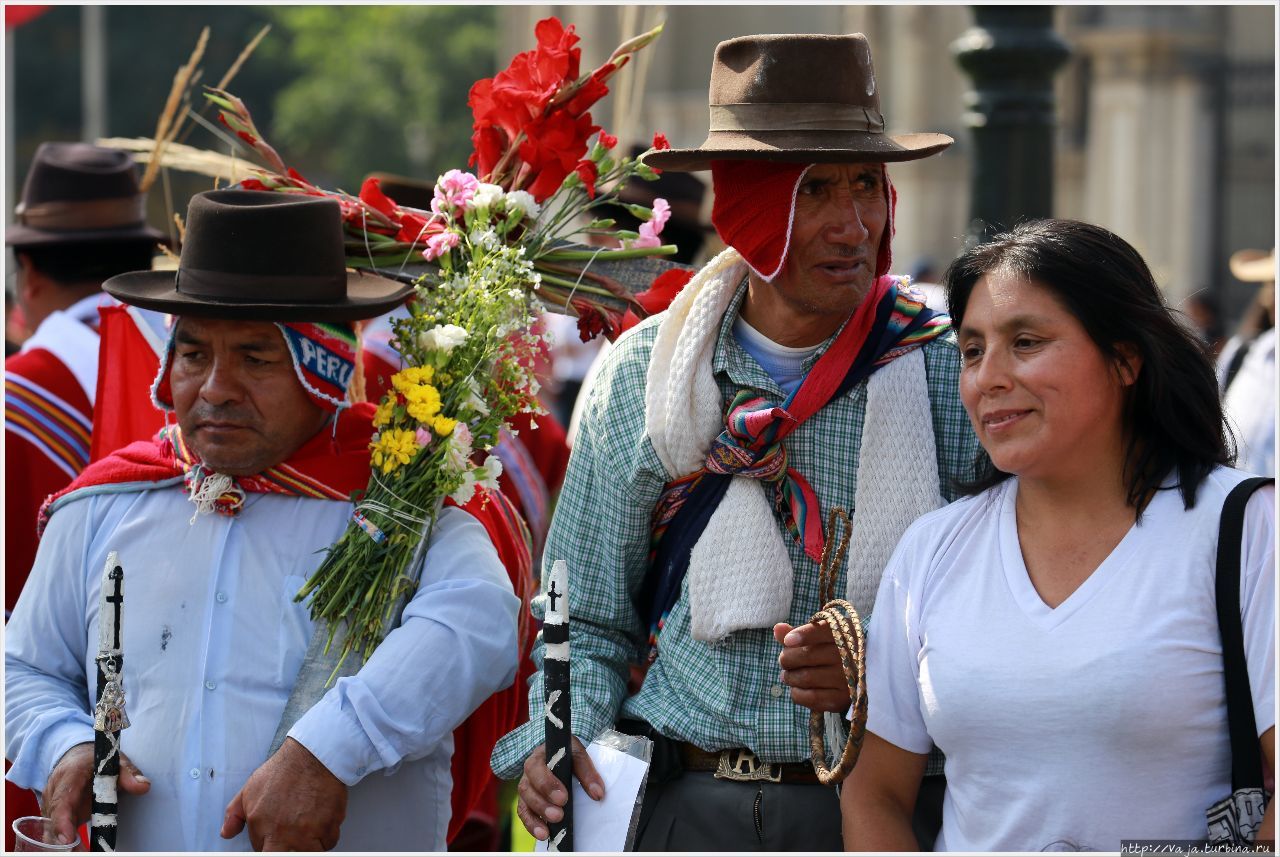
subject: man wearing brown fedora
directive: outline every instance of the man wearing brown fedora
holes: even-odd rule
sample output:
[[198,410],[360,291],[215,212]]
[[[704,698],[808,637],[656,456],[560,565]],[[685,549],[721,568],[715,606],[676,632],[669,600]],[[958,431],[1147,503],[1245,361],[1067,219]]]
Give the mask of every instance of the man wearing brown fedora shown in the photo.
[[1224,408],[1237,436],[1239,468],[1259,475],[1274,476],[1276,472],[1276,409],[1275,249],[1268,251],[1248,249],[1238,251],[1228,260],[1233,277],[1243,282],[1258,284],[1258,292],[1241,325],[1241,329],[1224,350],[1219,363],[1223,366]]
[[[710,133],[700,148],[651,152],[644,161],[661,170],[710,171],[715,195],[712,221],[728,249],[703,266],[664,313],[646,320],[615,343],[586,406],[543,561],[567,560],[570,571],[573,730],[584,744],[611,725],[655,739],[654,757],[635,841],[637,850],[839,850],[842,836],[836,792],[819,784],[810,761],[809,710],[826,712],[833,731],[851,701],[830,633],[809,619],[821,607],[819,564],[827,541],[826,514],[839,506],[853,517],[848,566],[836,569],[836,591],[868,617],[883,565],[911,520],[952,498],[952,481],[972,479],[979,451],[956,393],[960,362],[949,324],[890,271],[895,196],[885,165],[934,155],[953,142],[942,134],[887,134],[867,40],[857,35],[753,35],[722,42],[716,49],[710,84]],[[531,721],[497,745],[491,763],[501,777],[521,777],[517,813],[538,839],[562,816],[566,793],[548,770],[542,739],[542,676],[530,686]],[[573,757],[573,772],[595,799],[604,789],[584,750]],[[626,695],[627,664],[646,656],[649,666],[639,692]]]
[[163,234],[146,226],[144,200],[132,158],[125,153],[82,143],[41,143],[27,176],[14,224],[6,228],[5,242],[13,249],[17,266],[16,301],[32,334],[5,365],[6,465],[6,610],[11,610],[34,559],[36,511],[45,497],[69,483],[88,463],[98,364],[98,305],[108,298],[100,291],[103,281],[119,273],[150,267],[152,253]]
[[491,534],[501,516],[492,500],[441,510],[415,591],[398,625],[354,676],[341,679],[295,723],[279,751],[267,755],[314,628],[308,605],[293,598],[353,517],[352,495],[368,483],[373,404],[347,402],[356,359],[353,321],[384,313],[405,299],[409,286],[345,270],[339,206],[334,200],[235,190],[202,193],[191,201],[178,273],[142,271],[113,277],[104,288],[124,302],[177,316],[151,398],[174,418],[155,439],[133,444],[95,463],[42,510],[44,530],[33,571],[6,630],[5,711],[11,781],[44,793],[44,810],[66,842],[90,811],[94,730],[86,703],[92,697],[102,568],[110,551],[125,569],[121,626],[128,727],[121,734],[118,848],[122,850],[443,850],[449,811],[451,732],[480,702],[512,680],[516,668],[517,601]]

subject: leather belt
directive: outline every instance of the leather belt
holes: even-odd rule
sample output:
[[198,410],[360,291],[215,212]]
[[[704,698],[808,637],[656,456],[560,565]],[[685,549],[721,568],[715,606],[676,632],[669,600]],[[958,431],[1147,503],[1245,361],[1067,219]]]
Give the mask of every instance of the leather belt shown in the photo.
[[819,781],[810,761],[790,763],[769,763],[761,761],[751,749],[735,748],[716,751],[707,751],[687,742],[679,742],[680,756],[685,770],[697,772],[713,772],[716,778],[738,781],[767,781],[794,784],[815,784]]

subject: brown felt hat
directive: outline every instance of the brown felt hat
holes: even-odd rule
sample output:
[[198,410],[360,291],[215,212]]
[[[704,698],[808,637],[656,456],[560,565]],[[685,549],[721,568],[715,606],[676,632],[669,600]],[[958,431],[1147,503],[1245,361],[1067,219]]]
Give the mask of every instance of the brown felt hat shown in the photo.
[[346,269],[340,208],[334,199],[268,192],[230,189],[200,193],[190,200],[186,222],[186,234],[177,271],[138,271],[115,276],[103,283],[104,290],[125,303],[172,314],[198,317],[271,321],[347,321],[375,317],[397,306],[412,293],[412,286],[368,273],[350,272]]
[[710,121],[708,139],[697,149],[674,149],[650,152],[643,157],[644,164],[666,170],[687,171],[708,170],[713,160],[760,160],[810,163],[895,162],[919,159],[938,153],[954,142],[949,135],[935,133],[886,134],[869,45],[863,33],[846,35],[751,35],[720,42],[714,55],[709,92]]
[[141,192],[135,163],[128,153],[84,143],[46,142],[39,146],[27,175],[21,199],[15,210],[16,223],[5,228],[5,243],[16,248],[75,243],[168,242],[163,233],[148,227],[145,221],[145,197]]

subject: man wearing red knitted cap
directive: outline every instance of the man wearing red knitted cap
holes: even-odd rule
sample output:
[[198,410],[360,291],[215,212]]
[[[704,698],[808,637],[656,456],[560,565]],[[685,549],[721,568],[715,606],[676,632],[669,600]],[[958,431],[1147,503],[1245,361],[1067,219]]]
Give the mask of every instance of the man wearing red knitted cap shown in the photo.
[[[120,801],[117,846],[121,851],[317,850],[373,851],[444,850],[449,813],[451,733],[483,700],[512,681],[516,667],[518,602],[501,560],[500,497],[440,511],[413,593],[399,621],[356,674],[341,678],[292,725],[277,752],[270,751],[314,629],[309,607],[294,597],[353,517],[352,495],[368,484],[374,405],[347,402],[356,359],[353,321],[385,313],[407,297],[410,287],[345,269],[339,206],[334,200],[237,190],[201,193],[191,201],[178,272],[129,272],[109,279],[103,288],[122,301],[177,316],[151,397],[176,419],[151,440],[134,443],[93,464],[42,509],[43,534],[34,567],[5,632],[5,718],[10,780],[43,793],[43,809],[66,843],[100,800]],[[92,775],[94,726],[88,703],[93,697],[102,568],[112,554],[125,570],[120,629],[128,728],[120,732],[120,791],[103,796]]]
[[[833,730],[851,701],[830,632],[809,620],[821,606],[819,574],[827,512],[840,506],[853,518],[848,562],[836,570],[835,591],[868,618],[882,569],[910,521],[953,498],[952,481],[972,479],[979,452],[956,393],[960,362],[948,321],[890,272],[895,194],[885,165],[938,154],[953,141],[942,134],[887,135],[867,40],[857,34],[748,36],[720,43],[715,54],[710,85],[710,133],[699,149],[654,151],[644,161],[657,169],[711,171],[715,197],[712,221],[728,248],[696,273],[669,307],[617,341],[586,408],[543,558],[570,564],[572,730],[585,744],[610,725],[654,738],[655,750],[636,841],[637,850],[839,850],[842,836],[836,792],[819,784],[810,760],[809,710],[829,712]],[[500,741],[491,760],[498,775],[521,778],[517,812],[539,839],[562,814],[565,792],[549,774],[542,743],[541,678],[530,689],[531,722]],[[585,753],[576,753],[573,772],[595,798],[604,786]],[[628,696],[627,665],[639,657],[650,662],[643,685]]]

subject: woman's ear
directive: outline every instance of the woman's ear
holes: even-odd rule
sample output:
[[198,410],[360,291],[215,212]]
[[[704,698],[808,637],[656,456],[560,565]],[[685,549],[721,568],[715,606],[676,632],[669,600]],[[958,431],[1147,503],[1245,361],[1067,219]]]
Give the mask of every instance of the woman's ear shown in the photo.
[[1116,368],[1123,386],[1133,386],[1141,370],[1143,361],[1141,355],[1135,345],[1131,343],[1116,343],[1115,350],[1117,355]]

